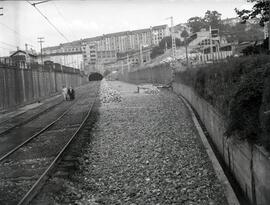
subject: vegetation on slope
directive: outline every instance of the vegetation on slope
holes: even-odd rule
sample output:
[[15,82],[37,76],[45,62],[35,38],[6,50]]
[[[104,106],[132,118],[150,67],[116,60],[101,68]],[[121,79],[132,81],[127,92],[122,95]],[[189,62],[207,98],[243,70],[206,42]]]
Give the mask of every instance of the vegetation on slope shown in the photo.
[[238,136],[243,139],[262,144],[268,149],[270,150],[270,116],[269,118],[270,98],[269,94],[270,88],[270,60],[269,55],[258,55],[256,56],[252,56],[228,59],[228,62],[217,63],[193,69],[178,73],[175,76],[175,81],[185,84],[194,88],[199,95],[211,104],[224,115],[228,123],[226,135],[231,136]]

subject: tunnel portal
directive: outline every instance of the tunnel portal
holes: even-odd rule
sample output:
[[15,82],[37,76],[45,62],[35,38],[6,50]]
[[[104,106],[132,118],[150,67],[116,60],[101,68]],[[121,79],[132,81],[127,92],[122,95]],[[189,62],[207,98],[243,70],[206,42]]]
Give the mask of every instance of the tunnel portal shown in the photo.
[[91,81],[99,81],[103,79],[103,77],[100,73],[96,72],[92,73],[91,73],[88,78],[90,82]]

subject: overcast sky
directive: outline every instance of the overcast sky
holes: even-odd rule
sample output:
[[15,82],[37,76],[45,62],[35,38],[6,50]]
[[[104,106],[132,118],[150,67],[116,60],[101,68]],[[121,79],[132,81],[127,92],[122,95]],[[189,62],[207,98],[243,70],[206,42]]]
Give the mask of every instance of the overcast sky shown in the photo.
[[[207,10],[216,10],[222,14],[222,18],[237,17],[234,8],[245,8],[249,6],[246,0],[65,0],[53,0],[36,6],[48,18],[69,41],[115,32],[145,28],[152,26],[170,23],[166,18],[173,15],[175,24],[186,22],[190,17],[197,16],[203,16]],[[39,49],[37,41],[37,37],[44,37],[45,41],[44,46],[51,46],[66,42],[65,38],[58,33],[54,29],[37,10],[26,1],[0,1],[0,7],[4,7],[3,11],[4,15],[0,17],[0,56],[8,55],[9,51],[16,49],[15,45],[24,49],[24,43],[31,44],[35,49]],[[38,1],[30,1],[33,3]]]

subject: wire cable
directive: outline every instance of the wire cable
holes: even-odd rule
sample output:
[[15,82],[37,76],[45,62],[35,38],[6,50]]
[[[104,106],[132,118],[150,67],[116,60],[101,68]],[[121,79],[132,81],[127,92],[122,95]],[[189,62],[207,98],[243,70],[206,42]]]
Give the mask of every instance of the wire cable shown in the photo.
[[0,42],[0,43],[4,44],[8,46],[17,48],[17,46],[11,44],[1,41]]
[[21,38],[25,38],[29,40],[30,42],[34,42],[27,37],[21,34],[15,30],[6,25],[1,22],[0,23],[0,24],[6,28],[11,31],[15,34]]
[[60,16],[61,16],[64,21],[65,21],[68,26],[68,30],[72,33],[73,37],[77,38],[76,37],[76,36],[72,30],[71,29],[72,26],[70,22],[69,24],[69,20],[68,22],[67,20],[62,14],[56,4],[52,1],[52,3],[57,11],[59,15]]
[[37,10],[47,21],[62,37],[68,42],[69,42],[68,38],[52,23],[48,18],[48,17],[41,12],[36,6],[32,4],[28,1],[27,2]]

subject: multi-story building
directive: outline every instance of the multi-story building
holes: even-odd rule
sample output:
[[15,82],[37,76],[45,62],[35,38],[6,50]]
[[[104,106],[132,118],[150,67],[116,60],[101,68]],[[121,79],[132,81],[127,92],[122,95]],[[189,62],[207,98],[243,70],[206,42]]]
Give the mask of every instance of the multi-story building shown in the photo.
[[87,73],[98,69],[102,64],[112,63],[117,60],[117,53],[125,53],[131,51],[138,51],[143,48],[150,47],[153,45],[157,45],[164,37],[170,35],[169,30],[167,25],[163,25],[159,26],[155,26],[150,28],[128,31],[106,34],[96,37],[83,39],[75,41],[69,43],[61,44],[58,46],[48,47],[43,49],[43,56],[44,60],[50,60],[60,64],[77,68],[83,70]]
[[161,40],[166,36],[169,36],[170,34],[169,27],[166,25],[161,25],[159,26],[155,26],[151,28],[152,38],[152,42],[154,45],[158,45]]
[[150,56],[151,50],[151,48],[147,47],[149,48],[144,48],[140,51],[131,51],[124,53],[120,53],[122,54],[118,56],[117,61],[109,63],[104,64],[103,69],[103,70],[116,71],[123,71],[123,72],[128,70],[130,71],[134,69],[134,67],[139,67],[146,63],[150,62],[151,58]]
[[117,52],[113,50],[99,50],[98,48],[98,44],[94,42],[95,43],[86,43],[82,45],[83,55],[84,65],[86,72],[93,72],[100,71],[100,67],[104,64],[115,62],[116,62],[117,58]]
[[[83,63],[83,59],[81,46],[81,42],[79,41],[75,41],[70,43],[60,44],[59,46],[47,47],[43,49],[43,54],[42,59],[43,57],[43,62],[48,60],[63,65],[76,68],[82,70],[84,70]],[[41,56],[39,56],[39,61],[41,60]]]

